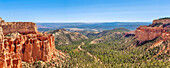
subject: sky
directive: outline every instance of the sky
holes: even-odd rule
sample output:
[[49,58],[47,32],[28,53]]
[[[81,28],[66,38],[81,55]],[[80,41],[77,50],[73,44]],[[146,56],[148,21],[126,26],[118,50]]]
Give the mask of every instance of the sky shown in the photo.
[[58,22],[150,22],[154,19],[156,19],[162,17],[169,17],[170,15],[170,0],[0,0],[0,17],[1,17],[6,21],[10,22],[14,21],[14,22],[18,21],[33,22],[47,23]]

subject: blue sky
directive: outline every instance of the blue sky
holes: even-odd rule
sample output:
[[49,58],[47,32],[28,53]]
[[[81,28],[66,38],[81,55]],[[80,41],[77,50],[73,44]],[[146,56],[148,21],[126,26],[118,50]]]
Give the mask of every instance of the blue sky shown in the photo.
[[166,17],[170,16],[170,0],[0,0],[0,17],[1,17],[7,21],[23,21],[42,22],[151,22],[153,19],[162,17]]

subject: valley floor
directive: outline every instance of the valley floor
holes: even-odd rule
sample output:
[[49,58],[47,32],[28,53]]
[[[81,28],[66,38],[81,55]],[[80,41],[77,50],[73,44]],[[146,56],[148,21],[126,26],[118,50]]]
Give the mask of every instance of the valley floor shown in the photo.
[[[101,65],[104,65],[104,68],[106,68],[106,67],[100,60],[100,59],[88,52],[86,52],[87,54],[88,55],[93,58],[95,59],[95,63],[99,62]],[[83,41],[82,44],[78,46],[78,49],[82,51],[86,51],[80,47],[85,44],[84,43]]]
[[[127,68],[136,68],[140,67],[144,68],[147,67],[152,68],[159,67],[164,68],[168,68],[170,67],[170,63],[169,59],[170,59],[169,51],[166,50],[168,50],[170,41],[169,40],[159,43],[159,45],[155,45],[155,43],[160,41],[162,39],[159,37],[149,42],[139,45],[138,46],[138,41],[134,36],[126,37],[124,36],[124,32],[129,31],[129,30],[122,28],[116,28],[118,29],[109,30],[101,32],[97,34],[94,33],[90,34],[87,35],[88,39],[83,40],[75,42],[72,42],[72,44],[66,45],[56,45],[56,48],[65,52],[67,52],[70,57],[66,63],[65,62],[65,67],[74,68],[78,68],[76,67],[83,68],[118,68],[122,67]],[[71,35],[65,35],[69,38],[67,39],[70,39]]]
[[[76,68],[74,67],[91,68],[95,67],[103,68],[107,68],[128,67],[160,67],[167,68],[170,66],[170,62],[168,61],[168,57],[170,57],[166,54],[159,55],[158,57],[152,58],[152,57],[158,52],[152,49],[148,51],[146,51],[147,47],[151,46],[153,43],[154,42],[150,42],[142,46],[138,47],[137,47],[134,45],[132,45],[133,41],[136,41],[131,39],[133,38],[127,38],[125,39],[117,40],[109,42],[102,43],[96,44],[88,44],[92,41],[85,40],[87,41],[79,42],[77,43],[72,45],[58,46],[55,48],[60,49],[64,51],[67,51],[71,58],[70,59],[67,63],[66,62],[67,67],[71,67]],[[146,61],[149,59],[151,59],[150,61]],[[164,58],[165,59],[160,59],[160,58]],[[159,59],[161,60],[158,60]]]

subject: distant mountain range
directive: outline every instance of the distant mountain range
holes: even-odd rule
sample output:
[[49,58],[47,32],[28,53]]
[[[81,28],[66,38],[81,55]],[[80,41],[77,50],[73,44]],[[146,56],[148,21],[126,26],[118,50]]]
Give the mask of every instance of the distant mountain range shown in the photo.
[[118,28],[122,27],[130,30],[134,30],[138,27],[142,25],[148,25],[152,23],[150,22],[105,22],[101,23],[36,23],[38,27],[38,30],[41,31],[46,31],[58,29],[64,28],[70,31],[83,31],[81,30],[85,31],[83,30],[90,31],[99,31],[108,30],[116,28]]

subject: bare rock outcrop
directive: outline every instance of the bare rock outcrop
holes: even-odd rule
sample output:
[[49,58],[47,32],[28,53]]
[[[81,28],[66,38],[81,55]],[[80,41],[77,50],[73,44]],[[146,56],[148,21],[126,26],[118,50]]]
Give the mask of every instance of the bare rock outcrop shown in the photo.
[[139,44],[152,40],[153,40],[158,37],[161,36],[162,36],[162,38],[166,38],[168,37],[164,37],[161,35],[165,34],[163,33],[170,34],[169,32],[170,28],[169,25],[170,27],[170,19],[162,19],[158,20],[154,20],[152,24],[149,26],[142,26],[138,27],[135,31],[135,35],[139,42]]
[[[22,68],[22,61],[25,62],[29,63],[41,60],[42,61],[49,62],[51,60],[56,59],[60,60],[64,60],[66,55],[64,53],[60,54],[62,53],[56,49],[55,48],[54,40],[54,36],[51,35],[53,34],[46,34],[38,33],[37,29],[36,31],[36,27],[35,23],[21,22],[17,22],[10,24],[12,23],[5,22],[7,23],[0,23],[2,27],[0,27],[0,68]],[[60,59],[58,58],[59,56],[60,58]],[[7,30],[8,29],[10,30]]]
[[156,19],[158,20],[153,20],[153,24],[159,23],[168,24],[170,23],[170,19]]
[[2,21],[2,18],[0,22],[0,27],[2,27],[4,35],[7,35],[9,33],[17,32],[21,34],[30,34],[28,33],[34,34],[38,33],[37,28],[35,23],[31,22],[8,22]]
[[126,32],[124,33],[124,37],[136,36],[135,35],[135,31],[129,31],[131,32]]
[[0,16],[0,21],[1,23],[2,19]]

